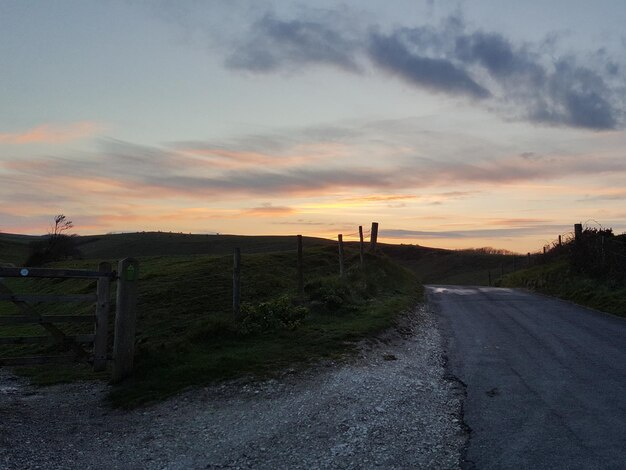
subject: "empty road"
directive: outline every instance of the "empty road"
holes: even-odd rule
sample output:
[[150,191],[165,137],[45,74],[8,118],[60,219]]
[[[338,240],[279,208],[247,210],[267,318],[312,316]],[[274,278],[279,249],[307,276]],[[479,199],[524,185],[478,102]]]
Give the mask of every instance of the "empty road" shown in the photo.
[[562,301],[517,290],[480,287],[428,286],[429,301],[439,317],[446,343],[449,372],[465,383],[467,396],[464,405],[464,420],[471,430],[464,466],[469,469],[626,469],[626,323],[624,319],[579,307]]

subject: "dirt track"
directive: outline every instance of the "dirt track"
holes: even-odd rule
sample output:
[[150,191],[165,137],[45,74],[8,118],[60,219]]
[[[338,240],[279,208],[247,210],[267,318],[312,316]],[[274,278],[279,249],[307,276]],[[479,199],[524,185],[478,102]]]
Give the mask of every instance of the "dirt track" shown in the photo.
[[102,384],[75,384],[36,389],[4,372],[0,376],[0,467],[8,469],[61,468],[102,469],[177,469],[226,468],[285,469],[339,468],[456,469],[466,438],[460,418],[462,391],[454,381],[446,379],[440,336],[430,312],[422,308],[403,319],[401,327],[362,347],[359,356],[343,364],[322,364],[308,371],[286,374],[280,379],[262,382],[240,381],[188,392],[162,403],[127,412],[109,410],[100,403],[107,386]]

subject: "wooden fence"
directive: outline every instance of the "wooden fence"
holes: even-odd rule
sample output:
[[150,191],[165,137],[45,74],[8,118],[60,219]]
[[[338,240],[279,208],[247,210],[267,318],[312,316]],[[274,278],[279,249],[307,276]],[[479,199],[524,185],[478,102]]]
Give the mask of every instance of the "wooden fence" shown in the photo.
[[[57,345],[64,354],[44,356],[0,358],[0,366],[29,365],[83,361],[92,363],[94,371],[106,370],[107,360],[112,357],[113,361],[113,382],[117,382],[130,375],[133,367],[135,326],[135,310],[139,267],[136,260],[129,258],[119,262],[117,272],[113,271],[111,265],[105,262],[101,263],[96,271],[83,270],[18,267],[0,267],[0,301],[12,302],[19,310],[20,315],[0,315],[0,326],[37,324],[44,328],[48,334],[44,336],[0,336],[0,345],[13,344],[30,344],[51,343]],[[96,292],[89,294],[31,294],[15,293],[3,282],[3,278],[36,279],[74,279],[97,280]],[[59,303],[74,302],[95,304],[94,315],[50,315],[40,312],[38,303]],[[117,288],[114,342],[112,356],[108,355],[108,322],[110,310],[111,283],[117,280]],[[68,335],[56,325],[66,323],[93,323],[95,333]],[[92,345],[91,351],[84,345]]]

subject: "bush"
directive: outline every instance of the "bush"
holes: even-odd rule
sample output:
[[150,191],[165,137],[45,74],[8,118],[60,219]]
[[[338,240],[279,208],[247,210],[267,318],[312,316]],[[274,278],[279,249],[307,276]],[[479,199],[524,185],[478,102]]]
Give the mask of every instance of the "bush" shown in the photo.
[[327,276],[305,284],[305,292],[314,307],[318,307],[322,311],[330,313],[335,313],[340,310],[345,309],[354,303],[353,295],[347,282],[335,276]]
[[32,242],[29,246],[29,255],[25,262],[25,266],[40,266],[48,262],[57,261],[69,258],[82,258],[81,254],[76,245],[74,236],[62,235],[50,236],[43,239]]
[[288,295],[284,295],[279,297],[256,305],[245,303],[241,305],[241,313],[242,317],[239,329],[244,334],[253,334],[284,329],[295,330],[302,322],[309,312],[305,307],[294,305]]

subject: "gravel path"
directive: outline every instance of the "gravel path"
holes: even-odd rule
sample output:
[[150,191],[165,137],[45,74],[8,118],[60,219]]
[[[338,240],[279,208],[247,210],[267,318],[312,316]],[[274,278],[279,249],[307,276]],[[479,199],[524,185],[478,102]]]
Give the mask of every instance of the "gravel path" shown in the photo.
[[187,392],[165,402],[129,412],[108,409],[100,403],[108,387],[103,384],[84,383],[35,389],[4,371],[0,371],[0,469],[211,469],[230,468],[253,469],[363,469],[375,468],[414,469],[457,469],[467,437],[461,421],[463,390],[445,375],[442,340],[434,319],[424,306],[402,319],[397,329],[363,345],[358,356],[343,364],[322,364],[304,372],[286,373],[282,378],[263,382],[239,381]]

